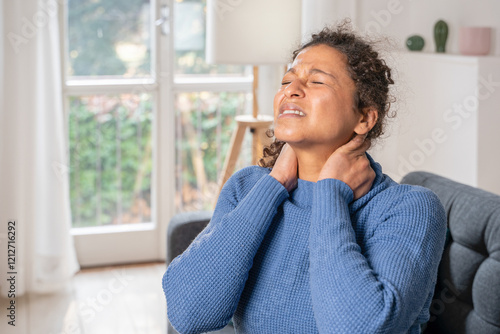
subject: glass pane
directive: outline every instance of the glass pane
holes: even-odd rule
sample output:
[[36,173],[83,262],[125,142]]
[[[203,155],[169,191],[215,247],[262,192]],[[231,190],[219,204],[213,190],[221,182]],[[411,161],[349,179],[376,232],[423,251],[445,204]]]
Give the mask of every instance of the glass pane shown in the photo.
[[[213,209],[213,205],[218,192],[218,186],[217,182],[229,147],[231,137],[235,124],[234,119],[235,115],[248,113],[251,106],[251,94],[245,93],[225,93],[197,92],[195,93],[181,93],[176,95],[176,196],[175,200],[177,212],[183,211],[206,210]],[[247,135],[241,149],[236,169],[251,165],[251,136]]]
[[73,227],[80,227],[149,222],[151,218],[152,131],[152,99],[150,94],[123,94],[119,95],[70,96],[69,130],[70,142],[70,193],[73,222]]
[[103,76],[136,77],[150,76],[151,70],[150,0],[130,0],[126,1],[112,0],[69,0],[67,8],[68,22],[68,50],[69,68],[67,69],[69,77],[99,77]]
[[247,76],[251,75],[251,67],[240,65],[208,65],[205,61],[205,43],[206,21],[206,0],[177,0],[174,4],[174,23],[175,75],[218,75]]

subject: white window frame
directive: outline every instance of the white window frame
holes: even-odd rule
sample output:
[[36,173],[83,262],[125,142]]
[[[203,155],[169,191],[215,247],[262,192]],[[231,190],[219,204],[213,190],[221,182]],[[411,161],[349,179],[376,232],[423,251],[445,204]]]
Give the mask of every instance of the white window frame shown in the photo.
[[[173,39],[174,27],[172,15],[162,22],[164,30],[172,33],[164,35],[161,26],[153,26],[157,34],[152,46],[155,51],[153,57],[153,79],[102,80],[74,81],[66,81],[67,56],[66,33],[66,14],[67,8],[65,4],[60,12],[61,31],[61,48],[63,93],[65,106],[65,133],[69,139],[69,96],[88,94],[109,94],[127,92],[149,92],[154,100],[153,116],[154,124],[152,132],[153,145],[152,206],[152,223],[129,224],[114,226],[79,228],[72,228],[72,233],[79,262],[82,267],[154,261],[164,261],[166,257],[166,235],[169,221],[175,213],[174,201],[175,193],[175,118],[174,97],[175,93],[208,91],[213,92],[243,92],[248,93],[252,91],[252,77],[196,77],[192,76],[174,77],[174,56]],[[162,7],[171,8],[166,12],[173,13],[174,0],[151,0],[152,19],[159,20]]]

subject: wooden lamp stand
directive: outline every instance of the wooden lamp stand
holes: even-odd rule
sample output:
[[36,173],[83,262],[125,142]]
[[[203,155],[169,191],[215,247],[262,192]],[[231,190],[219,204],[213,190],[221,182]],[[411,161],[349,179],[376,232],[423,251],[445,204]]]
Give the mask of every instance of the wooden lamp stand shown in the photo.
[[253,111],[252,115],[240,115],[235,117],[236,123],[236,128],[232,136],[228,153],[226,157],[221,175],[219,181],[219,188],[218,193],[219,195],[223,186],[232,174],[234,170],[240,152],[246,129],[249,128],[253,136],[252,141],[252,164],[257,164],[262,155],[263,147],[269,143],[270,139],[266,136],[266,132],[273,122],[274,118],[268,115],[259,115],[258,110],[258,100],[257,96],[258,84],[258,67],[254,65],[253,70],[254,79],[253,80]]

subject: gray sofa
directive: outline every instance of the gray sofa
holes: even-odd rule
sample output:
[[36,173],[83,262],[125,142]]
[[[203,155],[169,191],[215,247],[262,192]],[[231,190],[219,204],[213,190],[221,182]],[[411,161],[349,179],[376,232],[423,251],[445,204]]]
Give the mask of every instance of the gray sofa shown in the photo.
[[[500,196],[475,188],[461,184],[440,176],[424,172],[412,172],[403,178],[402,183],[424,186],[431,189],[437,194],[444,206],[448,216],[449,235],[440,266],[434,298],[430,308],[431,318],[425,329],[425,334],[444,333],[500,334]],[[182,253],[196,236],[209,222],[212,212],[208,211],[179,214],[172,218],[167,233],[167,265],[178,255]],[[216,333],[235,333],[231,325]],[[177,332],[168,324],[168,333],[173,334]]]
[[438,195],[447,213],[449,233],[449,238],[440,264],[437,283],[433,302],[430,307],[431,317],[425,333],[445,333],[500,334],[500,196],[447,179],[437,175],[425,172],[412,172],[404,177],[401,183],[420,185],[430,189]]

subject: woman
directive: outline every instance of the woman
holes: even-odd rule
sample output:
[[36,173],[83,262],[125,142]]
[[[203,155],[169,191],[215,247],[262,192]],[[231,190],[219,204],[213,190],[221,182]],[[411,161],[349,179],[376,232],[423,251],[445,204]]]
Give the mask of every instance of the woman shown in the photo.
[[366,153],[371,141],[381,134],[384,118],[389,108],[389,85],[393,83],[390,70],[368,43],[359,38],[344,25],[334,30],[324,29],[294,53],[292,66],[285,76],[274,102],[276,141],[266,151],[260,167],[254,166],[242,169],[230,178],[222,190],[211,221],[185,252],[170,264],[163,280],[170,323],[181,333],[199,333],[221,329],[233,318],[236,333],[419,333],[421,324],[427,321],[439,262],[444,245],[446,225],[445,214],[439,199],[430,191],[420,187],[398,184],[382,173],[381,167]]

